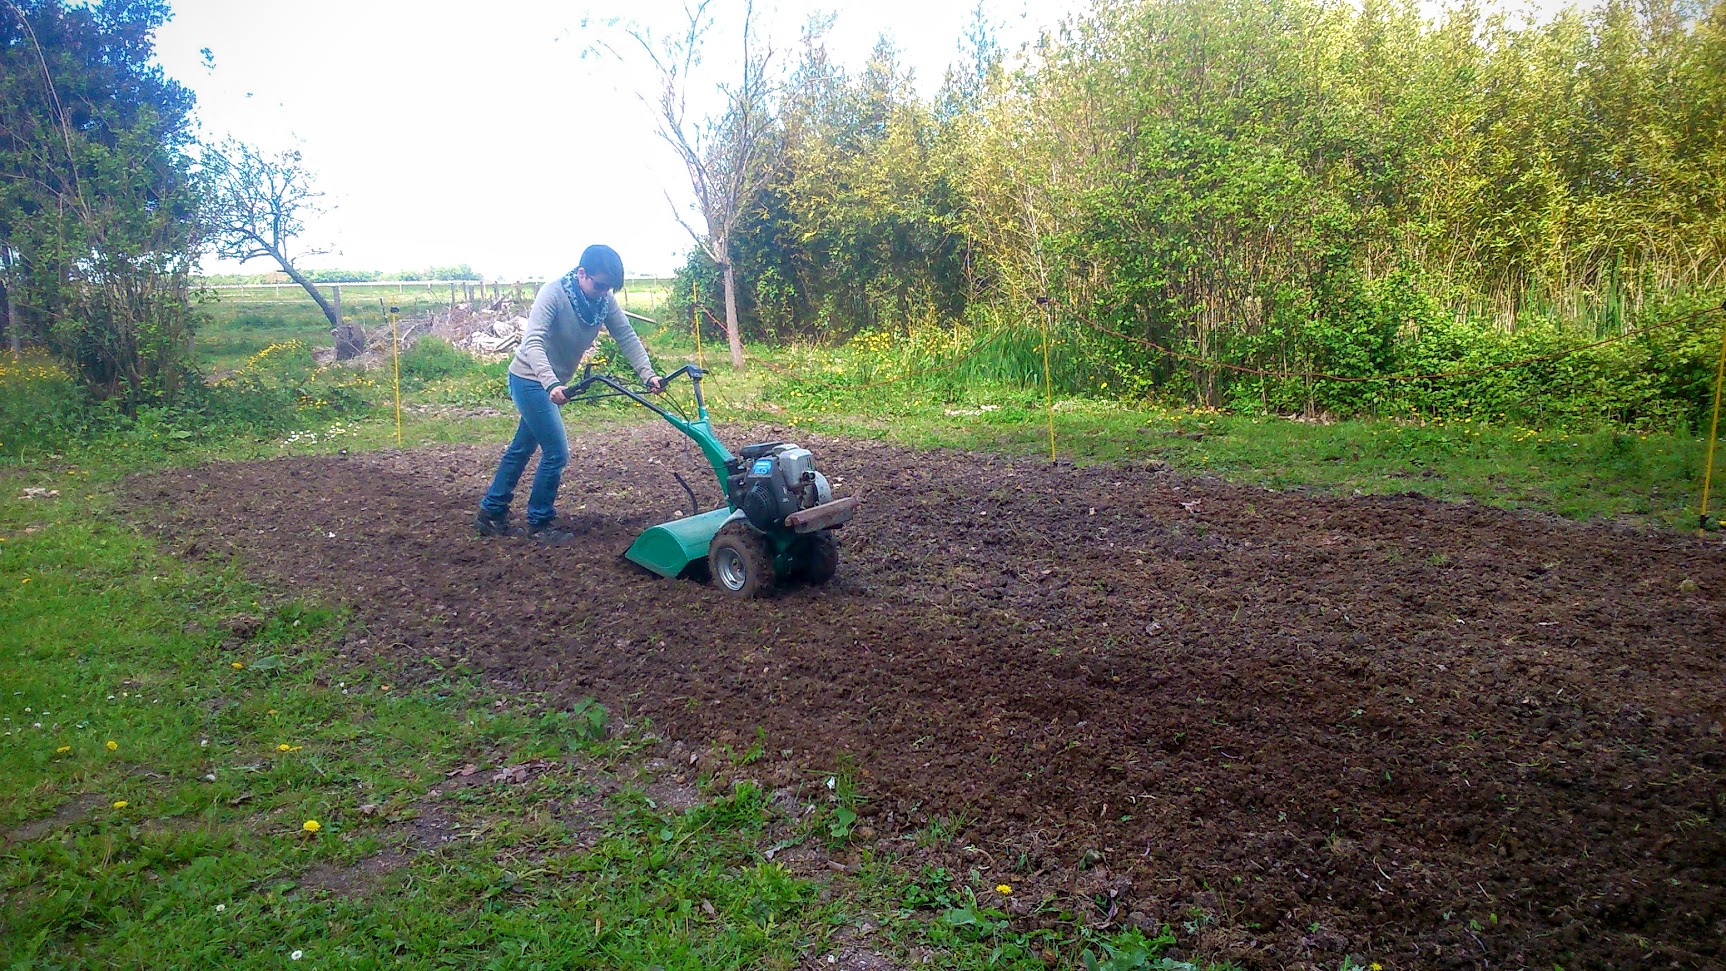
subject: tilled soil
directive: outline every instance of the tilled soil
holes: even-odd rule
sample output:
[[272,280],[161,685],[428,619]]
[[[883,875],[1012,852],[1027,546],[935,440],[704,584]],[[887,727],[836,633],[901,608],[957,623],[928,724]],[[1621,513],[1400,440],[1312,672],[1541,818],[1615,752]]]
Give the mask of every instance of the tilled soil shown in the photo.
[[[887,836],[956,816],[987,877],[1015,888],[990,902],[1023,915],[1045,899],[1103,926],[1172,924],[1190,949],[1255,967],[1339,967],[1345,954],[1394,968],[1720,967],[1726,950],[1726,694],[1726,549],[1715,540],[1594,526],[1414,497],[1338,498],[1272,492],[1140,466],[1087,467],[793,434],[864,511],[841,531],[842,567],[832,585],[739,602],[700,582],[658,580],[619,557],[640,529],[689,511],[673,469],[718,501],[701,456],[670,428],[579,433],[559,508],[582,537],[564,549],[474,535],[469,522],[500,449],[455,448],[205,466],[132,481],[133,517],[190,555],[236,555],[257,577],[351,601],[367,621],[370,647],[397,662],[457,658],[529,690],[598,700],[651,721],[664,736],[745,748],[764,732],[765,749],[806,772],[855,766],[869,829]],[[787,431],[724,428],[734,446]]]

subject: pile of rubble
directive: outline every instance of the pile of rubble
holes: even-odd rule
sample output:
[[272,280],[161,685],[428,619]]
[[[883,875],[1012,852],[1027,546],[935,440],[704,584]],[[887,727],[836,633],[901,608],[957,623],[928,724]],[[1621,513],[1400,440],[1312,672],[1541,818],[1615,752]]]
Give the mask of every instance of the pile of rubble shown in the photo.
[[424,331],[486,361],[511,356],[519,343],[526,323],[527,304],[506,296],[491,302],[473,307],[461,306],[431,314]]
[[[457,306],[397,320],[396,333],[401,351],[406,352],[423,336],[435,336],[482,360],[495,361],[513,356],[522,338],[527,321],[525,314],[532,302],[503,295],[489,302]],[[345,364],[364,369],[388,366],[391,358],[391,330],[387,324],[381,324],[374,318],[359,328],[365,351]],[[334,362],[335,350],[329,346],[314,349],[314,357],[321,366]],[[626,314],[638,320],[650,320],[625,310]]]
[[481,357],[499,357],[513,354],[522,337],[527,321],[526,317],[516,316],[509,319],[494,320],[488,326],[474,331],[461,341],[454,342],[455,346]]
[[[424,336],[437,337],[483,360],[497,360],[512,356],[521,338],[527,320],[517,302],[506,297],[492,303],[473,308],[462,306],[397,320],[396,337],[401,351],[407,352]],[[365,348],[363,353],[344,364],[363,369],[388,366],[391,356],[391,329],[374,321],[363,329]],[[335,351],[330,346],[314,349],[314,357],[320,365],[333,363]]]

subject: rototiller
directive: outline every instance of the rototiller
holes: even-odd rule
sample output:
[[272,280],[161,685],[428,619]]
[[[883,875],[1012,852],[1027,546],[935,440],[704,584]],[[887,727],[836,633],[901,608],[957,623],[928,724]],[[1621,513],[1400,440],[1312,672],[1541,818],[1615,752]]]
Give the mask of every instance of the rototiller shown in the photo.
[[[704,371],[691,363],[664,377],[665,385],[684,375],[691,380],[696,411],[695,421],[673,413],[608,374],[587,374],[565,394],[571,401],[623,397],[651,410],[694,441],[711,465],[728,505],[648,528],[624,553],[628,559],[663,577],[674,578],[703,563],[719,588],[742,597],[762,596],[783,579],[825,585],[835,574],[840,560],[834,531],[854,517],[859,501],[852,496],[833,500],[830,486],[809,451],[791,443],[769,442],[747,445],[736,456],[721,443],[710,426],[700,386]],[[694,509],[701,505],[689,485],[678,477]],[[598,385],[610,390],[592,391]]]

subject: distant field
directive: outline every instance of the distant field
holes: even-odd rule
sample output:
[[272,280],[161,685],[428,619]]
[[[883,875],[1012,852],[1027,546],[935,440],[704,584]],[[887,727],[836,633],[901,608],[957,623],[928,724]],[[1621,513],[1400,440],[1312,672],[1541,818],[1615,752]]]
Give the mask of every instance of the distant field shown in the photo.
[[[206,321],[196,334],[200,361],[207,369],[220,371],[238,368],[246,359],[274,343],[298,339],[319,348],[333,345],[328,323],[312,298],[299,286],[289,283],[214,287],[203,290],[197,299]],[[383,283],[340,284],[342,315],[368,329],[387,323],[386,308],[396,306],[404,318],[451,308],[451,284],[447,282],[393,282]],[[633,280],[618,298],[627,311],[654,318],[669,293],[671,280]],[[530,301],[538,288],[538,282],[496,284],[497,293]],[[466,302],[465,289],[458,283],[455,290],[456,302]],[[328,297],[337,285],[324,284],[320,288]],[[493,292],[493,284],[483,285],[487,301]]]

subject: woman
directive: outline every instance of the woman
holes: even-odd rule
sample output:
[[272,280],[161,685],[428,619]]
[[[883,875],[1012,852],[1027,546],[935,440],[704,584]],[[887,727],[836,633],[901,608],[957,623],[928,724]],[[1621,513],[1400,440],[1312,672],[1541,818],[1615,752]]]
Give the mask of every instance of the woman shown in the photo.
[[474,525],[485,536],[515,535],[509,521],[509,505],[528,461],[537,449],[541,455],[527,503],[525,535],[544,544],[561,544],[573,539],[573,533],[555,525],[555,500],[569,452],[566,432],[558,407],[567,401],[565,387],[603,326],[611,335],[641,381],[655,394],[664,388],[663,380],[653,369],[646,349],[613,296],[624,280],[622,260],[612,247],[596,244],[585,249],[576,268],[560,278],[548,282],[539,290],[508,374],[509,393],[521,417],[513,440],[504,452],[490,488],[482,500]]

